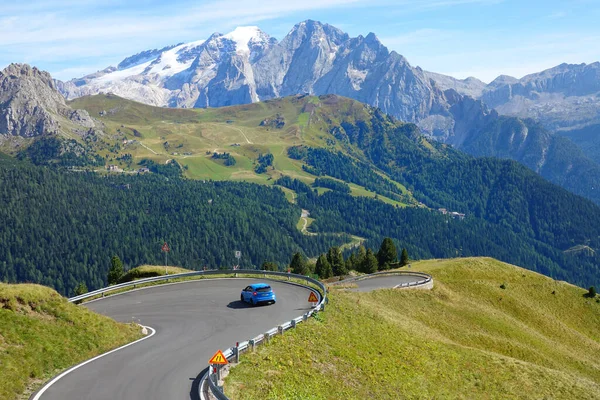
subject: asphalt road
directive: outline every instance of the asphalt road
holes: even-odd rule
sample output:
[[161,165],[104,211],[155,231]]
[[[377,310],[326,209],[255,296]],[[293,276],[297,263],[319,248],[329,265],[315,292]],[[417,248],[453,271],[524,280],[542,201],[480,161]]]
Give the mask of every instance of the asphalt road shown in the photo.
[[414,275],[385,275],[383,276],[378,276],[353,282],[358,286],[358,288],[350,289],[348,290],[365,292],[384,288],[392,288],[403,283],[416,282],[424,279],[425,278]]
[[[51,386],[42,396],[41,400],[98,399],[171,399],[180,400],[198,399],[197,388],[200,373],[208,366],[208,360],[219,349],[223,350],[234,345],[236,341],[248,340],[278,325],[301,315],[310,309],[308,300],[309,290],[300,287],[266,279],[213,279],[159,286],[131,292],[89,303],[86,307],[122,322],[135,322],[157,329],[153,337],[94,361],[68,374]],[[277,304],[253,307],[240,302],[240,292],[247,284],[268,280],[277,295]]]

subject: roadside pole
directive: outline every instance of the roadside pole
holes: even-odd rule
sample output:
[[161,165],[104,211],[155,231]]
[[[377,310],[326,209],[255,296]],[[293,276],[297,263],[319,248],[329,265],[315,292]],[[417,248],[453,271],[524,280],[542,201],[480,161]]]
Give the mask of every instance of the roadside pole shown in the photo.
[[166,241],[165,241],[161,249],[164,252],[165,256],[165,275],[168,275],[167,262],[167,255],[170,250],[169,246]]
[[241,251],[237,250],[235,252],[235,256],[237,260],[237,268],[234,269],[239,269],[240,260],[241,256]]

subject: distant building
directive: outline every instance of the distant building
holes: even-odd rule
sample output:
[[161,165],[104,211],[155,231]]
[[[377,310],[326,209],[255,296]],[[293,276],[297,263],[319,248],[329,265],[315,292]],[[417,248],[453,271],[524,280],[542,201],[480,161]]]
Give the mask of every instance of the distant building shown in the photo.
[[115,172],[121,172],[122,170],[117,165],[111,164],[107,166],[108,171]]
[[443,208],[439,208],[437,211],[442,214],[444,215],[448,215],[453,218],[462,220],[465,218],[465,214],[464,213],[454,212],[456,211],[449,212],[447,209]]
[[149,168],[145,167],[143,167],[139,169],[138,172],[141,173],[146,173],[150,172]]
[[453,218],[457,218],[461,220],[463,220],[465,218],[465,214],[456,212],[451,212],[450,215]]

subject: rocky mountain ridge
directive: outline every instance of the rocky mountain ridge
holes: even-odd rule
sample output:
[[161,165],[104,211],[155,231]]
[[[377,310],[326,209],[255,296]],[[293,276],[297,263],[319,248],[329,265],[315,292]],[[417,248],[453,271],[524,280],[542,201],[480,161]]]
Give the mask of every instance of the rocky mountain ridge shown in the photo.
[[54,81],[48,73],[25,64],[12,64],[0,72],[0,137],[6,138],[10,136],[29,138],[45,135],[57,135],[64,129],[68,128],[65,123],[84,129],[95,128],[95,123],[85,110],[73,110],[66,103],[64,98],[58,91]]
[[466,80],[459,80],[441,74],[427,73],[440,86],[444,88],[452,88],[463,95],[467,95],[483,101],[488,106],[497,110],[499,114],[513,116],[521,118],[531,118],[539,122],[548,129],[569,136],[568,131],[600,123],[600,62],[588,64],[563,64],[540,72],[528,75],[520,79],[504,75],[498,77],[487,85],[482,86]]
[[242,104],[303,93],[316,94],[336,94],[352,98],[378,107],[402,120],[413,122],[424,121],[423,126],[426,130],[446,130],[452,126],[447,103],[442,90],[419,68],[413,68],[404,57],[386,48],[373,33],[353,38],[333,26],[309,20],[297,24],[280,43],[255,27],[241,27],[226,35],[215,33],[206,40],[146,51],[126,59],[116,67],[110,67],[100,72],[66,82],[57,82],[58,88],[67,99],[98,93],[110,93],[156,106],[182,107],[215,107]]

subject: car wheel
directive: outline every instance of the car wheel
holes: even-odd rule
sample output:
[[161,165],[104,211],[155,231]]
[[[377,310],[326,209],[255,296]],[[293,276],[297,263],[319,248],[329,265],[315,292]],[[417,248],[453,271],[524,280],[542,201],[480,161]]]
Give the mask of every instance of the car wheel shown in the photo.
[[240,295],[240,301],[243,302],[244,302],[244,296],[242,295]]

